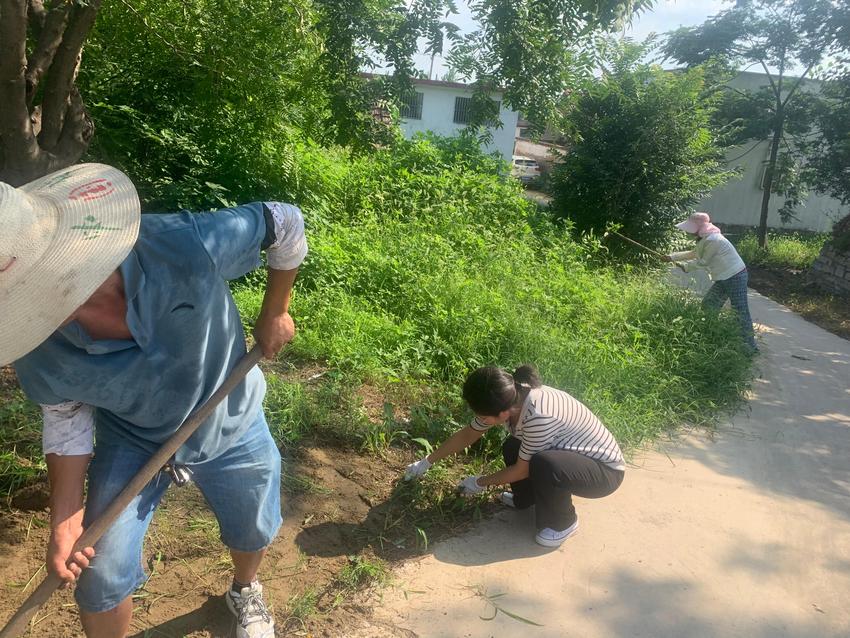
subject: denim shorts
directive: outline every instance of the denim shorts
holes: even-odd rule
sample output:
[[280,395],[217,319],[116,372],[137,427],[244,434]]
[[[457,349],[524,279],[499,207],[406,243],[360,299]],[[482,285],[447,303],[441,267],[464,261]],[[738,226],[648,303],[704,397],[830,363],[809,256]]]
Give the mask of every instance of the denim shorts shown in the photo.
[[[192,479],[200,489],[218,521],[223,542],[228,548],[243,552],[255,552],[267,547],[276,536],[281,524],[280,484],[281,458],[262,412],[239,441],[220,456],[198,464],[186,464],[192,471]],[[74,596],[82,610],[93,613],[106,611],[116,606],[145,582],[146,576],[142,566],[142,549],[144,538],[154,512],[171,481],[166,473],[160,472],[129,505],[95,545],[96,556],[78,580]],[[83,522],[86,526],[100,515],[150,457],[147,453],[127,446],[97,446],[88,473],[88,493]]]

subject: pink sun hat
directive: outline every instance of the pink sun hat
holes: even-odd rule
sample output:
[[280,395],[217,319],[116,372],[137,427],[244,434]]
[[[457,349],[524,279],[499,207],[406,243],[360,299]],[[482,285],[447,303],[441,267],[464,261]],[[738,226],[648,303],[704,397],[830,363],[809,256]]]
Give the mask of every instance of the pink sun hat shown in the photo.
[[711,223],[710,216],[704,212],[697,212],[690,215],[687,220],[676,224],[676,227],[686,233],[696,234],[701,237],[705,237],[707,235],[721,232],[718,227]]

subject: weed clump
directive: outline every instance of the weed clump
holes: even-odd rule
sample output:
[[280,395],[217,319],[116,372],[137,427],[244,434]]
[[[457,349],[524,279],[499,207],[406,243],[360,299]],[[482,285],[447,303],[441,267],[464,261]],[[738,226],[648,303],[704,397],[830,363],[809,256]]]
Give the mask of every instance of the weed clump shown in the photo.
[[[499,174],[498,165],[468,160],[471,151],[432,138],[412,140],[360,157],[308,146],[301,149],[292,180],[295,200],[303,205],[311,251],[301,270],[293,305],[299,331],[290,351],[296,357],[324,362],[353,385],[366,380],[386,386],[405,384],[438,388],[437,396],[450,402],[437,423],[423,415],[423,408],[413,400],[408,421],[391,424],[385,414],[378,425],[352,422],[352,441],[372,453],[405,438],[437,439],[467,419],[456,392],[469,370],[488,363],[509,367],[529,361],[537,365],[546,384],[564,389],[586,402],[627,448],[682,422],[709,423],[719,411],[735,406],[747,382],[749,365],[731,318],[706,316],[693,296],[665,285],[657,272],[600,265],[595,244],[576,242],[534,204],[523,199],[518,185]],[[262,287],[246,280],[235,293],[247,318],[259,304]],[[482,445],[488,456],[496,455],[498,440]]]
[[804,270],[810,267],[817,258],[829,237],[827,234],[771,233],[768,237],[768,244],[766,249],[759,247],[756,235],[752,234],[744,235],[737,243],[737,249],[743,260],[749,265],[756,265],[783,269]]

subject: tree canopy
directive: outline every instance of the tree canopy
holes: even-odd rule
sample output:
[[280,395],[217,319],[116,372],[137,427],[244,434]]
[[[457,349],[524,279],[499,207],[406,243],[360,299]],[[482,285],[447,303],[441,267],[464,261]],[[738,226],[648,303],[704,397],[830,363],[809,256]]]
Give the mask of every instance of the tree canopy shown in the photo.
[[[115,152],[118,145],[129,162],[145,161],[138,147],[144,137],[159,145],[172,143],[179,147],[173,160],[163,157],[163,170],[173,172],[181,156],[194,155],[193,163],[211,162],[207,136],[243,126],[242,152],[255,155],[261,139],[285,124],[321,141],[366,149],[389,140],[393,134],[371,112],[399,102],[415,73],[412,59],[422,41],[427,52],[441,53],[451,43],[451,58],[461,76],[475,82],[481,95],[499,86],[508,105],[541,120],[548,119],[573,78],[585,75],[581,54],[592,49],[594,35],[619,23],[651,0],[478,0],[471,5],[481,28],[462,37],[450,19],[456,8],[453,0],[236,0],[230,3],[217,0],[119,0],[0,0],[0,177],[17,184],[78,161],[88,149],[98,117],[123,130],[135,130],[135,138],[105,140],[101,150]],[[390,71],[388,78],[368,81],[361,73],[367,69]],[[490,121],[489,100],[479,100],[478,123]],[[218,133],[220,144],[233,139]]]
[[817,20],[831,19],[837,4],[828,0],[737,0],[728,8],[697,27],[683,27],[669,34],[665,50],[668,57],[688,66],[699,64],[711,59],[721,60],[733,68],[757,66],[767,76],[768,88],[762,91],[737,91],[738,97],[731,97],[727,109],[745,123],[744,129],[754,136],[770,139],[770,154],[767,160],[759,228],[759,244],[765,247],[767,240],[767,224],[771,195],[778,192],[785,196],[784,215],[789,217],[803,196],[801,159],[798,155],[804,144],[787,139],[795,133],[808,136],[812,120],[810,113],[812,94],[802,91],[804,82],[825,58],[829,44],[829,34]]
[[[580,92],[575,105],[564,121],[569,150],[555,169],[553,180],[554,210],[558,216],[569,219],[578,233],[592,232],[599,237],[611,225],[619,226],[624,234],[652,248],[665,249],[676,220],[712,188],[723,182],[729,175],[722,166],[722,150],[710,125],[716,94],[706,86],[704,68],[696,67],[680,73],[671,73],[644,60],[648,52],[646,46],[625,42],[611,43],[601,77]],[[611,251],[628,252],[623,244],[611,244]]]

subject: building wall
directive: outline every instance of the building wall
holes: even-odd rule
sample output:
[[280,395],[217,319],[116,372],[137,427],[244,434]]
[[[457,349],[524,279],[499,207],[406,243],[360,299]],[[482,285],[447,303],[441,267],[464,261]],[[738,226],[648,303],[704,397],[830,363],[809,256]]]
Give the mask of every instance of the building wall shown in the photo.
[[[453,123],[455,97],[471,97],[473,93],[471,89],[426,85],[418,85],[414,83],[415,91],[423,93],[422,120],[402,119],[400,128],[407,139],[417,132],[431,131],[437,134],[449,137],[459,135],[465,125]],[[506,161],[510,162],[513,153],[515,132],[518,114],[504,106],[503,101],[499,111],[503,128],[492,129],[493,141],[485,147],[486,151],[498,151]],[[502,101],[501,94],[493,94],[493,99]]]
[[[758,144],[755,149],[729,165],[741,167],[741,174],[715,190],[698,205],[696,209],[708,212],[714,220],[727,224],[757,226],[759,222],[763,192],[760,186],[764,171],[765,162],[769,156],[770,142],[766,140]],[[817,231],[824,232],[829,231],[838,219],[847,214],[846,209],[842,214],[842,207],[839,201],[812,193],[796,211],[797,219],[783,225],[778,212],[784,203],[783,196],[775,194],[771,196],[768,220],[768,227]],[[752,144],[733,149],[727,153],[727,159],[731,160],[746,152]]]
[[[761,187],[765,164],[769,156],[770,141],[765,139],[748,152],[753,146],[753,142],[731,150],[726,155],[730,167],[740,167],[741,174],[715,190],[699,204],[697,209],[707,211],[714,220],[727,224],[757,226],[759,221],[763,191]],[[829,231],[834,222],[848,213],[837,200],[812,193],[796,213],[798,218],[787,224],[782,223],[778,212],[784,202],[782,196],[773,194],[770,202],[768,227],[820,231]],[[729,82],[730,86],[742,90],[755,90],[770,83],[764,74],[743,72]],[[816,81],[805,81],[804,90],[816,91],[820,88]]]

